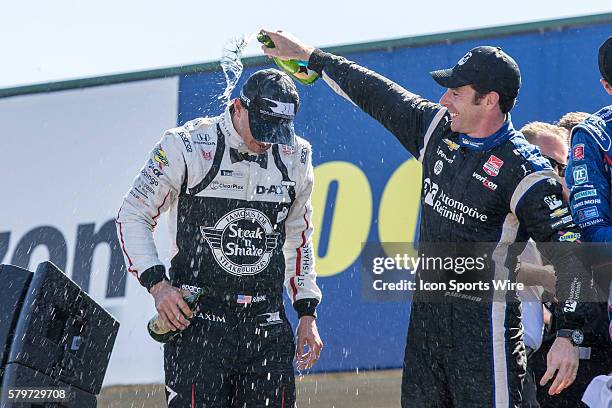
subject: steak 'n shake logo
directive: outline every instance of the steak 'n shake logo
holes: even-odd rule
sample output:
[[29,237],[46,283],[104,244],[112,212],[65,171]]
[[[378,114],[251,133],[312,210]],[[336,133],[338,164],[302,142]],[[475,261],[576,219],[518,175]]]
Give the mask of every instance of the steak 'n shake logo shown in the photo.
[[273,230],[272,224],[265,214],[257,210],[249,208],[242,208],[230,212],[225,215],[212,227],[200,226],[200,231],[212,249],[215,260],[225,271],[236,276],[257,274],[268,266],[271,256],[271,252],[277,247],[279,234]]

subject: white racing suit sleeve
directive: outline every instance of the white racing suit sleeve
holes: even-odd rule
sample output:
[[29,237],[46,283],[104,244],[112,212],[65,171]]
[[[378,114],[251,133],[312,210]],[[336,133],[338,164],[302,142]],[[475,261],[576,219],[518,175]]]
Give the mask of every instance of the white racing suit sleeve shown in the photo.
[[303,178],[297,186],[296,197],[289,211],[285,226],[286,238],[283,250],[285,258],[285,286],[288,294],[299,317],[306,315],[315,316],[315,310],[322,297],[321,292],[316,282],[316,276],[314,254],[312,239],[313,232],[311,196],[313,188],[314,175],[311,157],[311,147],[307,144],[296,146],[298,159],[294,165],[302,168],[299,173]]
[[185,173],[186,166],[183,151],[183,143],[173,131],[167,131],[160,141],[151,152],[149,158],[136,178],[133,185],[124,199],[116,219],[117,230],[118,236],[128,271],[138,279],[142,285],[148,289],[165,278],[165,267],[159,258],[153,237],[153,231],[161,214],[168,210],[179,194]]

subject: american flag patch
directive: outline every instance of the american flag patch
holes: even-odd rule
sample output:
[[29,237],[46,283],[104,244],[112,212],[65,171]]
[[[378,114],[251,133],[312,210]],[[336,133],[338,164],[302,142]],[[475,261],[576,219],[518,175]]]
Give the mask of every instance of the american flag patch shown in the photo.
[[252,296],[248,295],[244,295],[240,294],[237,298],[237,303],[242,304],[250,304],[252,300]]

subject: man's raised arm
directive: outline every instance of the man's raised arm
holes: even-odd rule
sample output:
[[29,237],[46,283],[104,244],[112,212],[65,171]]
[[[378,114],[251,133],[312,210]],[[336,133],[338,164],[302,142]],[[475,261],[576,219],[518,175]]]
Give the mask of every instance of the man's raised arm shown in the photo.
[[303,43],[290,34],[282,31],[277,32],[262,30],[275,43],[275,48],[261,47],[265,54],[283,59],[296,59],[308,61],[309,68],[317,72],[335,92],[352,102],[386,127],[404,146],[415,158],[421,158],[427,138],[439,124],[446,124],[448,120],[445,108],[410,92],[385,77],[363,67],[342,57],[327,53]]

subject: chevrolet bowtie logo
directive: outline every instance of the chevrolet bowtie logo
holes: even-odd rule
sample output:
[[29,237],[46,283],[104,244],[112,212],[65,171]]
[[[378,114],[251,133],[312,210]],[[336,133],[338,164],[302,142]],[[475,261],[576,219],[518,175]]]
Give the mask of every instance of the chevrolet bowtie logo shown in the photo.
[[448,148],[452,151],[456,150],[460,147],[459,144],[456,143],[446,138],[442,140],[447,144]]

